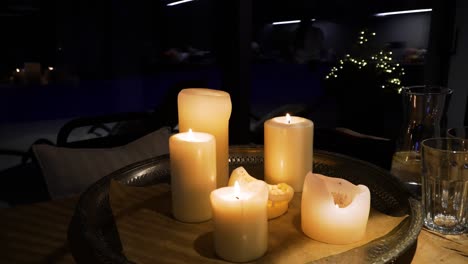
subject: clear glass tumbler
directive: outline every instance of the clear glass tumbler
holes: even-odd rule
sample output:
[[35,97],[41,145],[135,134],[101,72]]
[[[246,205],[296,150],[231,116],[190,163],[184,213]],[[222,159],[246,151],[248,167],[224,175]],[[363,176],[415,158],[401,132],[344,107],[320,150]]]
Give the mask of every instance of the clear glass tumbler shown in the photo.
[[468,231],[468,141],[463,139],[455,138],[431,138],[422,141],[422,199],[424,222],[425,226],[429,229],[444,234],[460,234]]
[[405,87],[402,91],[403,107],[403,116],[401,129],[397,141],[396,150],[392,158],[391,173],[403,181],[415,194],[420,195],[421,173],[421,157],[420,155],[421,141],[428,138],[437,137],[441,137],[441,121],[446,112],[452,90],[446,87],[424,85],[420,86]]

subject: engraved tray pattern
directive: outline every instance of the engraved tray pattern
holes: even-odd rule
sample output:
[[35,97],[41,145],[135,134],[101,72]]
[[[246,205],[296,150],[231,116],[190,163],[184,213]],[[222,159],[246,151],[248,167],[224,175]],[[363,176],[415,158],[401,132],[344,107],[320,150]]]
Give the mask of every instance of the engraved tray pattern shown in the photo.
[[[364,245],[345,252],[312,262],[310,263],[331,263],[356,260],[360,263],[392,263],[415,243],[422,226],[421,204],[408,193],[401,182],[385,170],[366,162],[342,155],[318,150],[314,150],[314,172],[346,179],[356,184],[363,184],[369,187],[371,194],[371,203],[372,207],[386,214],[394,216],[409,215],[397,227],[388,234]],[[131,263],[122,252],[122,247],[109,202],[109,185],[111,178],[132,186],[146,186],[159,183],[167,183],[170,179],[170,166],[169,155],[164,155],[133,164],[123,168],[103,178],[88,188],[81,196],[77,205],[68,230],[68,241],[73,255],[78,263]],[[239,166],[243,166],[252,175],[258,178],[263,178],[263,146],[231,146],[229,162],[231,171]]]

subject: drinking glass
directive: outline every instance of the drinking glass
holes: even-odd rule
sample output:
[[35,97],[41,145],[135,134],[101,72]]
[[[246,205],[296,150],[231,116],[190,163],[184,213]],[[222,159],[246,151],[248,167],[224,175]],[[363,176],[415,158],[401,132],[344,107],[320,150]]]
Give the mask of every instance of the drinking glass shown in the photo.
[[460,234],[466,232],[468,228],[468,141],[463,139],[455,138],[431,138],[422,141],[422,199],[424,223],[428,229],[444,234]]
[[426,85],[404,87],[402,91],[403,117],[400,133],[397,140],[396,149],[392,159],[391,173],[400,179],[415,195],[419,196],[421,192],[420,190],[421,184],[421,156],[420,158],[421,141],[428,138],[441,137],[441,121],[447,110],[452,90],[446,87]]

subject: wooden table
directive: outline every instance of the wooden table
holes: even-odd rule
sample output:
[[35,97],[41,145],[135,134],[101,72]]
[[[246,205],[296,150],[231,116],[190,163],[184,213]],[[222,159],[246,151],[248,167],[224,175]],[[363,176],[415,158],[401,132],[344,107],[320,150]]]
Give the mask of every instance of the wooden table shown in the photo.
[[[77,197],[67,199],[21,206],[0,210],[0,262],[5,263],[74,263],[74,259],[70,252],[67,242],[67,230],[77,199]],[[399,259],[398,263],[468,263],[468,234],[457,236],[446,236],[430,232],[423,229],[418,238],[417,244]]]

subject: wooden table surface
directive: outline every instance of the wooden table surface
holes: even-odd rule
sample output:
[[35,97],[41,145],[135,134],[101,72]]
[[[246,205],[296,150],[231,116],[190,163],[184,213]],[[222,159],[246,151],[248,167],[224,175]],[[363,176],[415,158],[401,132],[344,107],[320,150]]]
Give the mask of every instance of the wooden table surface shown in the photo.
[[[0,263],[75,263],[70,251],[67,242],[67,229],[77,201],[77,197],[67,199],[21,206],[0,210]],[[423,229],[418,238],[416,246],[412,247],[397,263],[468,263],[468,234],[457,236],[446,236],[430,232]]]

